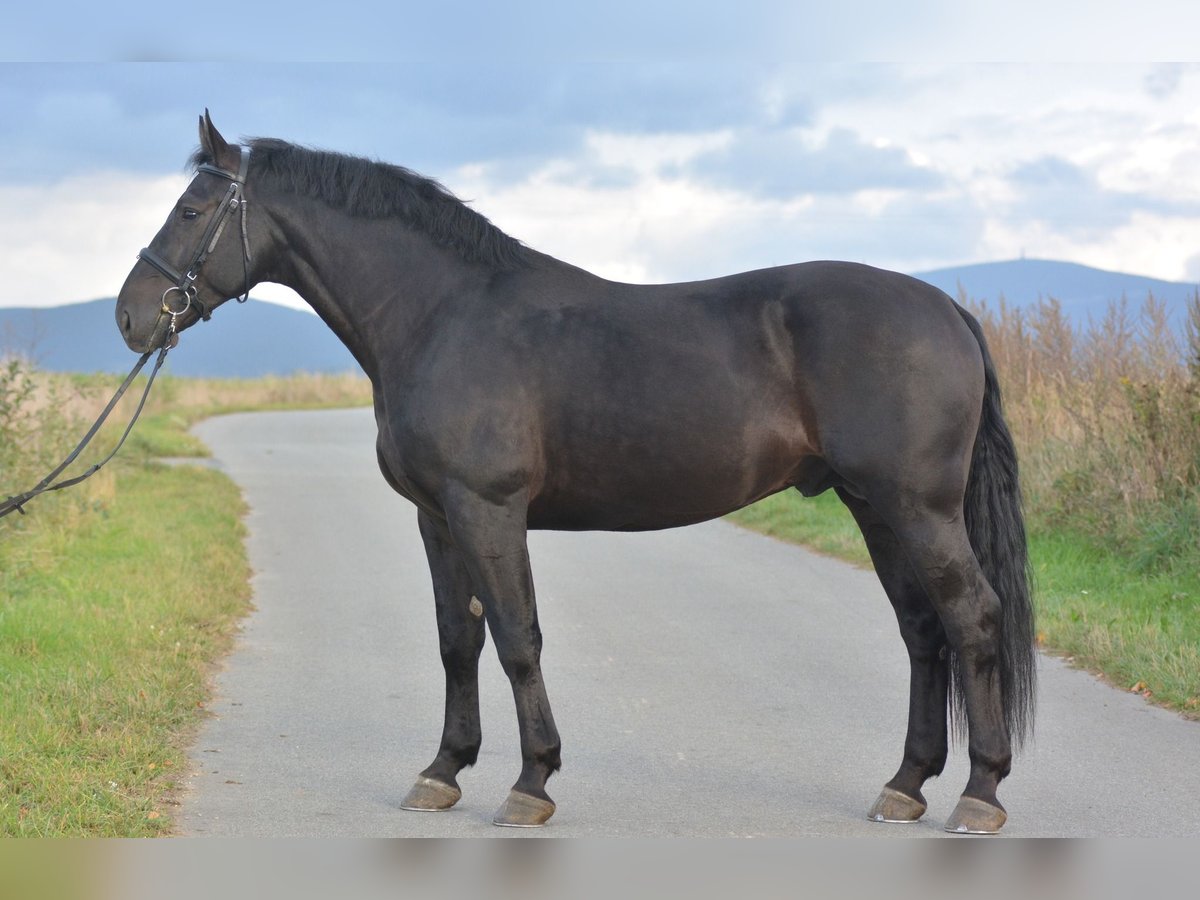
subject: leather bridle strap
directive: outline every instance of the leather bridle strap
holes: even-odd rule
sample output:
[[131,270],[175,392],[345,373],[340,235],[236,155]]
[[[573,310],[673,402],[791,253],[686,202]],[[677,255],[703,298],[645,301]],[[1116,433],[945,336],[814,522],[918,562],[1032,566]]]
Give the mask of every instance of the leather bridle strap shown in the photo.
[[[216,175],[230,180],[229,189],[214,213],[185,269],[177,269],[149,247],[143,248],[137,257],[148,264],[173,284],[163,295],[162,313],[172,316],[172,321],[190,306],[195,305],[203,320],[208,321],[212,311],[200,302],[195,285],[200,269],[215,248],[232,214],[240,212],[241,221],[244,279],[244,290],[237,299],[243,303],[248,297],[249,286],[248,271],[250,256],[246,227],[246,205],[244,190],[251,152],[249,147],[240,146],[239,171],[235,173],[211,164],[200,164],[196,172]],[[179,292],[184,299],[180,309],[173,309],[167,299],[172,292]]]

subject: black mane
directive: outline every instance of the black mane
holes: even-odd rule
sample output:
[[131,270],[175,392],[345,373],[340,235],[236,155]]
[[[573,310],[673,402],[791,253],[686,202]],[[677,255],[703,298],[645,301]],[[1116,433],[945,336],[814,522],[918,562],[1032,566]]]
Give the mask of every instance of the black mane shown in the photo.
[[[248,180],[258,181],[288,192],[311,196],[352,216],[368,218],[396,218],[428,235],[435,243],[454,249],[468,260],[510,270],[528,266],[533,252],[454,196],[438,182],[403,167],[343,154],[307,148],[270,138],[257,138],[247,141],[253,152]],[[190,158],[191,167],[214,162],[201,147]]]

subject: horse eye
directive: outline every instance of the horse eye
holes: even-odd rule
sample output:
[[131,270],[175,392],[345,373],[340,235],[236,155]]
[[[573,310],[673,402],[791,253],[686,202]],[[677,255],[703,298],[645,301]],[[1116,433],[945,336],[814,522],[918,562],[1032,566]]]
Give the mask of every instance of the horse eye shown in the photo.
[[197,219],[199,214],[197,210],[190,208],[184,208],[182,211],[182,217],[187,220]]

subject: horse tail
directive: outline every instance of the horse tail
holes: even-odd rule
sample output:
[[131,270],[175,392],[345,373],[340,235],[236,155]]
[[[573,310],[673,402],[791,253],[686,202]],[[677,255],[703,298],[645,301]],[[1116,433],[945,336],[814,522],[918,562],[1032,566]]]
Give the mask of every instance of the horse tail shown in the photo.
[[[979,344],[984,363],[985,385],[981,419],[975,442],[964,503],[965,523],[969,539],[986,579],[1000,599],[1002,610],[1000,665],[1002,703],[1008,731],[1018,747],[1032,734],[1035,708],[1036,670],[1034,615],[1032,600],[1032,573],[1029,563],[1015,445],[1003,415],[1000,389],[994,365],[980,323],[964,309],[956,307]],[[966,723],[963,681],[955,659],[951,667],[951,717],[959,727]]]

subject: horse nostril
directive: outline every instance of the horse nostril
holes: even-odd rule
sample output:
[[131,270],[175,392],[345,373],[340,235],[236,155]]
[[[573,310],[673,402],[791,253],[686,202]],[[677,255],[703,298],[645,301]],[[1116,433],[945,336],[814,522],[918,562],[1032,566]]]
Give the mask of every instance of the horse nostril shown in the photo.
[[127,335],[129,334],[132,328],[132,322],[128,310],[124,310],[122,313],[122,321],[121,325],[123,333]]

